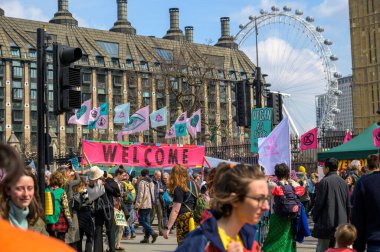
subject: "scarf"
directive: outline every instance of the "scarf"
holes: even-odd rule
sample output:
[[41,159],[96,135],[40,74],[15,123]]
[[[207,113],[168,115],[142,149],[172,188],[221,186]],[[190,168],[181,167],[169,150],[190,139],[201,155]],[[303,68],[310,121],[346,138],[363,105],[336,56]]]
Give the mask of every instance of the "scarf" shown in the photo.
[[8,204],[10,208],[9,215],[9,220],[11,224],[22,229],[28,230],[28,222],[27,217],[29,213],[29,208],[27,207],[24,209],[22,209],[18,207],[10,200],[9,199]]

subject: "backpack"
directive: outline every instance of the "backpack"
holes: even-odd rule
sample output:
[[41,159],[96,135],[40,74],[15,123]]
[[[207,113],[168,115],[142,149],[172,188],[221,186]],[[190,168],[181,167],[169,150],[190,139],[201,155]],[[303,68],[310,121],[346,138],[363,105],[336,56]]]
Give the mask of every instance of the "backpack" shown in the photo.
[[280,216],[290,218],[296,218],[299,210],[300,208],[299,206],[300,202],[297,195],[295,193],[293,186],[289,184],[285,185],[284,185],[279,182],[276,184],[281,187],[284,194],[283,196],[274,196],[274,204],[273,208],[274,212],[275,213]]
[[70,205],[71,209],[73,209],[77,211],[79,211],[82,207],[83,203],[82,194],[79,192],[75,192],[70,200],[69,207]]
[[[193,208],[192,213],[196,222],[199,223],[200,223],[202,214],[205,210],[209,208],[209,204],[207,200],[200,194],[197,186],[196,185],[194,186],[195,190],[195,194],[192,189],[193,186],[192,186],[194,182],[190,181],[190,191],[192,195],[196,198],[194,210]],[[187,198],[186,202],[188,200]]]
[[65,193],[64,189],[60,188],[58,188],[52,191],[49,187],[44,191],[49,195],[46,199],[45,202],[45,206],[50,207],[52,206],[53,211],[50,211],[46,213],[46,223],[49,224],[56,224],[58,221],[61,211],[61,198],[63,193]]

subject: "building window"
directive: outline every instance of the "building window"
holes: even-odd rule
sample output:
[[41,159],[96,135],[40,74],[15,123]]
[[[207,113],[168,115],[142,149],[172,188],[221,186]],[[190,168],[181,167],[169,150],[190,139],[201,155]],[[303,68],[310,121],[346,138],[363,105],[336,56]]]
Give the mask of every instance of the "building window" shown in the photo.
[[31,68],[30,71],[30,78],[32,79],[36,79],[37,77],[37,69],[33,68]]
[[102,104],[106,102],[107,101],[106,96],[106,94],[98,94],[98,104]]
[[112,58],[112,67],[117,68],[119,68],[119,59],[117,58]]
[[16,57],[20,57],[20,48],[16,47],[11,47],[11,56]]
[[13,88],[12,93],[13,91],[13,100],[22,100],[23,98],[23,89],[21,88]]
[[13,113],[12,117],[13,115],[13,121],[20,122],[22,122],[24,118],[24,114],[22,110],[13,110],[12,114]]
[[113,78],[113,85],[116,86],[123,86],[122,76],[120,76],[114,75]]
[[140,64],[140,70],[147,71],[149,71],[148,64],[149,63],[145,61],[141,61]]
[[35,100],[37,100],[37,90],[33,90],[31,89],[30,95],[30,99]]
[[119,44],[115,43],[106,42],[102,41],[96,41],[96,42],[106,53],[112,57],[117,58],[119,57]]
[[82,55],[81,59],[80,60],[82,64],[88,64],[89,62],[89,60],[88,55]]
[[46,61],[51,62],[53,62],[53,52],[49,51],[47,51],[46,54]]
[[12,64],[13,78],[22,78],[23,76],[23,68],[21,62],[17,61],[13,61]]
[[134,68],[133,59],[128,59],[127,58],[126,63],[128,69],[133,69]]
[[104,66],[104,57],[100,56],[96,56],[96,61],[98,65]]
[[37,51],[34,49],[30,49],[29,52],[29,57],[32,58],[37,58]]

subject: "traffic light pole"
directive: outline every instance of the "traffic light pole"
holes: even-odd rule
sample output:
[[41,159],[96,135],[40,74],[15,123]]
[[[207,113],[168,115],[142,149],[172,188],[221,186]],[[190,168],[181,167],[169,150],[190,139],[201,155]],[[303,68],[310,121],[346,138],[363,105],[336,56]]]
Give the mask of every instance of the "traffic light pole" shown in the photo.
[[38,175],[37,173],[38,180],[38,184],[41,202],[44,208],[45,196],[45,172],[46,150],[46,144],[45,121],[45,108],[46,110],[45,101],[45,86],[46,74],[45,39],[46,35],[44,29],[40,28],[37,31],[37,114],[38,136]]

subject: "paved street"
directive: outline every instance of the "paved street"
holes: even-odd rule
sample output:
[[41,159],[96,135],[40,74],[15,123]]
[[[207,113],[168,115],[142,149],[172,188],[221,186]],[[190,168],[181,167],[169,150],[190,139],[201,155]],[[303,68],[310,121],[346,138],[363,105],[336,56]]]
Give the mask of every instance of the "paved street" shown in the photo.
[[[177,246],[175,232],[170,236],[168,240],[167,240],[160,236],[157,240],[155,244],[142,244],[138,243],[144,238],[141,232],[141,228],[139,228],[137,233],[137,237],[132,240],[122,240],[122,246],[126,251],[131,252],[151,252],[149,251],[158,252],[165,252],[174,251]],[[297,243],[297,252],[314,252],[316,247],[317,241],[313,237],[309,237],[301,244]]]

